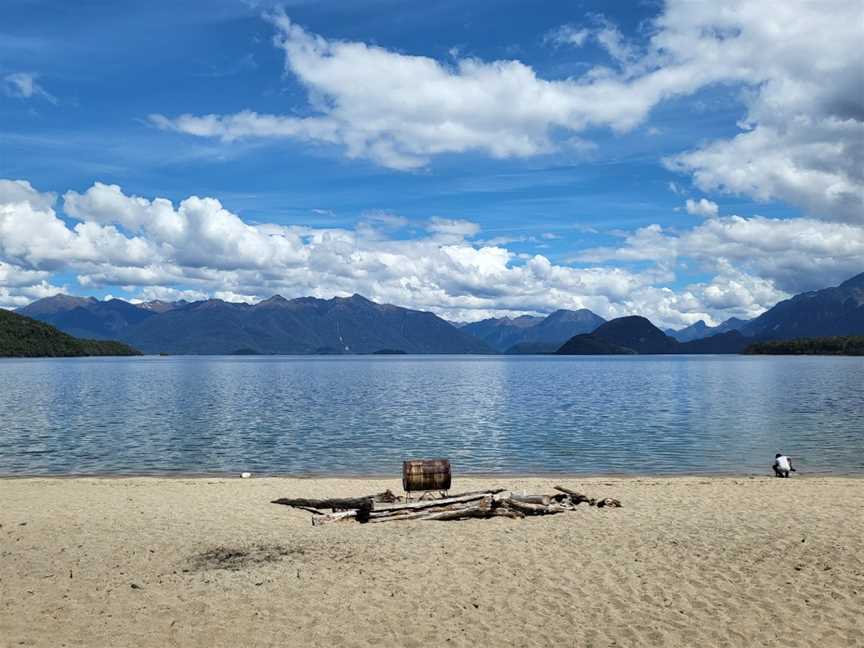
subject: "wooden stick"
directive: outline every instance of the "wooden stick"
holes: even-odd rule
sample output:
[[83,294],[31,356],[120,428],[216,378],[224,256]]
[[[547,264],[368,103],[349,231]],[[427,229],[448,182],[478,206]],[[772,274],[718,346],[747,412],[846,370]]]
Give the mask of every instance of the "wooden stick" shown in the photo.
[[442,521],[462,519],[466,517],[488,517],[492,509],[492,500],[490,495],[476,504],[468,507],[431,513],[429,513],[418,519],[425,520],[435,520]]
[[379,512],[370,517],[369,523],[410,520],[458,519],[462,517],[470,517],[481,511],[490,512],[492,507],[492,499],[490,495],[479,501],[475,500],[466,504],[459,504],[422,510],[401,512],[396,511],[392,515]]
[[447,510],[455,510],[472,506],[478,501],[473,499],[472,501],[432,506],[421,509],[407,509],[381,510],[374,510],[369,514],[370,519],[383,518],[406,514],[412,514],[417,513],[422,514]]
[[563,512],[565,512],[567,509],[559,505],[550,505],[546,506],[539,504],[526,503],[513,500],[509,500],[505,505],[509,507],[529,515],[536,514],[553,514]]
[[506,489],[500,488],[491,489],[476,491],[471,491],[459,493],[455,493],[448,495],[448,499],[449,498],[461,497],[469,495],[481,495],[490,494],[495,495],[501,493],[506,492]]
[[435,507],[450,504],[478,500],[493,494],[489,491],[474,493],[453,497],[444,498],[435,500],[388,504],[384,504],[374,507],[373,511],[389,511],[414,510]]
[[322,514],[317,516],[313,516],[312,521],[313,526],[318,526],[329,523],[354,518],[356,519],[358,510],[347,510],[326,514]]
[[315,508],[304,506],[297,506],[293,508],[297,508],[311,513],[314,515],[322,515],[325,514],[321,511]]
[[509,499],[517,502],[547,506],[552,503],[552,497],[545,495],[520,495],[513,493]]
[[373,504],[373,497],[362,497],[360,498],[342,498],[320,499],[292,498],[281,498],[271,501],[271,503],[295,507],[303,507],[319,509],[329,509],[338,510],[359,509]]
[[416,510],[405,510],[383,511],[371,512],[369,522],[377,522],[401,520],[414,519],[418,519],[432,513],[457,511],[476,506],[477,500],[472,501]]
[[590,502],[590,498],[583,494],[573,490],[559,486],[554,486],[553,488],[558,491],[569,495],[574,504],[578,504],[582,502]]
[[490,512],[490,516],[506,517],[513,519],[522,519],[526,516],[523,512],[504,506],[493,508]]

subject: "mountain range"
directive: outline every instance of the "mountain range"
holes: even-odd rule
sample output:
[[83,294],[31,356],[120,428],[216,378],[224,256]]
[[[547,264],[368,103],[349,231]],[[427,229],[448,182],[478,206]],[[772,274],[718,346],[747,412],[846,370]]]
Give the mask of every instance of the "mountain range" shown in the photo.
[[511,353],[534,353],[553,352],[574,335],[591,332],[606,321],[588,309],[570,310],[556,310],[546,317],[524,316],[513,318],[508,317],[487,319],[463,325],[460,329],[479,338],[498,352]]
[[859,335],[864,333],[864,272],[853,277],[836,287],[802,293],[780,303],[746,324],[741,330],[744,335],[766,339],[785,340],[806,337]]
[[[850,336],[864,334],[864,272],[835,287],[803,293],[777,304],[755,319],[748,321],[732,319],[714,328],[708,327],[701,321],[684,329],[666,334],[644,317],[634,316],[618,318],[602,325],[591,333],[574,336],[558,349],[559,354],[637,353],[645,354],[700,353],[739,353],[755,342],[787,340],[825,336]],[[698,337],[702,332],[710,335]]]
[[696,354],[739,353],[753,340],[736,331],[731,331],[683,343],[666,334],[647,319],[640,316],[627,316],[612,320],[602,325],[590,334],[583,334],[575,336],[563,344],[556,352],[562,355],[631,354]]
[[116,299],[102,301],[89,297],[56,296],[38,300],[17,312],[52,325],[75,337],[123,341],[147,353],[197,354],[432,353],[480,354],[495,353],[738,353],[754,341],[864,334],[864,272],[835,287],[803,293],[783,301],[753,320],[730,319],[715,328],[700,322],[680,330],[663,332],[644,317],[630,316],[607,321],[587,309],[556,311],[545,317],[528,316],[490,319],[455,326],[434,314],[371,301],[359,295],[329,300],[307,297],[289,300],[277,295],[254,305],[220,300],[132,303]]
[[682,329],[664,331],[680,342],[688,342],[738,330],[743,335],[751,338],[785,340],[806,337],[856,335],[864,332],[864,272],[834,287],[802,293],[779,303],[753,320],[730,318],[716,327],[710,327],[702,320]]
[[375,303],[358,295],[325,300],[308,297],[289,300],[277,295],[254,305],[229,302],[216,299],[187,303],[154,302],[138,305],[115,299],[104,301],[60,295],[37,301],[17,312],[44,321],[78,337],[109,338],[126,342],[147,353],[196,354],[260,353],[265,354],[364,353],[392,350],[408,353],[493,353],[483,341],[454,327],[432,313]]
[[710,327],[702,319],[693,324],[678,330],[666,329],[665,333],[680,342],[688,342],[699,339],[732,331],[739,331],[746,327],[749,321],[733,317],[726,320],[716,327]]

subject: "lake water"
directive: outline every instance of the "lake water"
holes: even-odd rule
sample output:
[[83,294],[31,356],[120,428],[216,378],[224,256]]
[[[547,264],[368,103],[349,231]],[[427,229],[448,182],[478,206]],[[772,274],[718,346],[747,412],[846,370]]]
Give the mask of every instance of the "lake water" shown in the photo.
[[0,360],[0,474],[161,473],[235,473],[246,470],[261,474],[400,474],[404,458],[449,457],[456,473],[767,473],[775,451],[791,454],[802,473],[864,473],[864,358],[707,356],[547,357],[367,356],[363,357],[170,357]]

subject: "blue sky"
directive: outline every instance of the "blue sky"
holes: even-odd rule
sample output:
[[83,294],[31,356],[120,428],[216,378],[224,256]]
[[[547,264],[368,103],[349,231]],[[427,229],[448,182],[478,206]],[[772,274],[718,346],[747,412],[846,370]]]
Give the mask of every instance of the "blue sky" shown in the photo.
[[[843,46],[862,36],[857,3],[837,4],[835,36],[823,42],[805,35],[813,7],[786,2],[783,12],[731,3],[728,15],[682,2],[363,2],[52,2],[5,0],[0,41],[0,178],[27,182],[34,195],[57,194],[51,213],[71,234],[59,234],[70,252],[53,256],[12,243],[11,224],[0,244],[0,305],[14,306],[54,290],[131,298],[216,295],[252,300],[273,294],[363,294],[464,319],[585,306],[609,316],[638,310],[672,325],[756,314],[793,291],[825,286],[861,269],[861,113],[831,106],[861,103],[860,56]],[[127,218],[100,213],[97,185],[118,186],[123,200],[167,198],[176,209],[188,196],[213,197],[244,225],[290,227],[295,256],[273,256],[273,228],[263,248],[214,252],[222,261],[208,264],[204,250],[208,215],[182,243],[147,228],[153,213]],[[150,259],[122,261],[123,251],[96,247],[73,228],[87,222],[150,246]],[[819,74],[805,68],[771,34],[777,32],[823,68]],[[68,191],[92,200],[71,214],[64,196]],[[394,253],[424,262],[402,273]],[[549,262],[549,269],[524,270],[538,255]],[[327,231],[352,250],[327,248]],[[438,277],[442,252],[454,266]],[[587,93],[608,86],[599,105]],[[817,145],[800,145],[805,126]],[[444,142],[419,130],[431,123]],[[826,101],[785,100],[805,93]],[[531,72],[523,81],[509,81],[518,70]],[[463,223],[442,233],[441,221]]]

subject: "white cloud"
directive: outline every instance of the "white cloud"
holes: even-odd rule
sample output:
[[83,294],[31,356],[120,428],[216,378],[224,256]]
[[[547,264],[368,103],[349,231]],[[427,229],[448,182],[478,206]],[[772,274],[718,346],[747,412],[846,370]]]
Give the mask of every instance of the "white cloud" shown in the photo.
[[0,308],[15,308],[26,305],[35,300],[61,292],[62,288],[49,283],[51,272],[30,270],[13,265],[0,260]]
[[782,125],[761,125],[728,141],[715,142],[701,149],[672,158],[668,162],[669,168],[693,174],[697,186],[704,191],[720,191],[751,196],[762,201],[782,200],[801,207],[810,215],[828,220],[864,223],[864,121],[842,120],[827,115],[820,119],[810,117],[794,119]]
[[[721,312],[726,316],[734,316],[745,319],[753,318],[780,301],[791,295],[777,289],[772,281],[764,279],[736,271],[731,268],[724,268],[723,273],[717,276],[710,282],[688,286],[687,292],[695,295],[700,305],[710,312]],[[710,318],[709,324],[716,325],[720,323],[716,318]]]
[[807,218],[787,219],[731,216],[709,218],[694,228],[680,232],[664,228],[656,224],[640,228],[626,235],[621,246],[588,249],[576,255],[575,259],[584,262],[625,261],[651,261],[667,264],[681,258],[695,259],[706,270],[729,276],[733,268],[772,282],[780,290],[791,293],[834,285],[864,270],[864,227],[850,224],[825,222]]
[[584,44],[590,35],[590,31],[585,28],[579,28],[573,25],[563,25],[555,29],[549,31],[544,37],[544,42],[559,46],[566,45],[580,47]]
[[425,228],[430,232],[451,241],[460,241],[466,238],[472,238],[480,231],[480,227],[475,223],[466,220],[454,219],[448,219],[437,217],[432,217]]
[[[6,198],[0,201],[0,304],[16,306],[61,289],[49,283],[55,272],[74,273],[83,289],[122,287],[140,299],[197,299],[207,295],[234,300],[254,301],[278,293],[288,296],[312,295],[324,297],[360,293],[378,301],[431,310],[451,318],[477,319],[490,312],[535,312],[566,308],[589,308],[608,317],[639,311],[678,324],[683,322],[672,308],[649,310],[653,285],[673,278],[665,269],[635,272],[620,268],[558,266],[542,255],[516,255],[502,246],[470,241],[480,230],[475,222],[435,217],[425,222],[426,234],[414,239],[369,236],[365,229],[316,228],[247,223],[212,198],[190,197],[175,205],[171,201],[126,195],[119,186],[96,183],[83,193],[67,192],[63,200],[66,214],[77,221],[68,226],[55,212],[53,195],[39,193],[27,183],[1,183]],[[384,223],[402,224],[397,215],[377,214]]]
[[585,83],[539,79],[532,68],[518,61],[485,62],[470,58],[459,59],[453,67],[427,57],[405,55],[359,42],[332,41],[309,33],[281,13],[270,17],[278,30],[277,44],[285,53],[285,68],[308,89],[314,115],[305,117],[259,114],[250,110],[231,115],[182,115],[174,119],[156,114],[149,118],[158,127],[200,136],[218,137],[227,141],[250,137],[285,137],[339,144],[350,158],[365,157],[394,169],[413,169],[424,165],[437,154],[480,151],[497,158],[524,157],[550,152],[558,148],[550,133],[556,127],[578,132],[590,125],[608,125],[623,131],[639,123],[656,100],[643,93],[625,94],[620,81],[609,79]]
[[697,201],[692,199],[686,199],[685,208],[688,214],[709,217],[716,217],[719,212],[719,208],[717,204],[704,198]]
[[624,65],[630,65],[637,61],[640,55],[639,50],[626,40],[616,26],[605,20],[601,20],[601,27],[593,33],[594,37],[597,41],[617,63]]
[[[864,252],[864,227],[806,219],[711,217],[682,232],[653,225],[625,234],[619,246],[587,250],[577,255],[579,267],[559,264],[540,254],[514,254],[503,241],[480,241],[476,222],[436,217],[425,222],[425,232],[416,238],[396,238],[387,232],[392,223],[399,230],[404,221],[395,214],[371,212],[355,229],[249,224],[213,198],[190,197],[178,203],[126,195],[119,186],[96,183],[83,193],[67,192],[63,199],[66,215],[76,220],[70,226],[55,212],[53,195],[40,193],[26,182],[0,182],[0,306],[19,306],[62,289],[51,283],[56,273],[73,273],[84,290],[120,287],[140,299],[199,299],[209,295],[234,301],[254,301],[279,293],[288,297],[363,294],[374,300],[437,312],[449,319],[477,319],[490,314],[546,312],[559,308],[588,308],[607,318],[641,313],[662,326],[682,326],[700,319],[716,323],[730,316],[751,317],[792,292],[833,285],[860,271]],[[714,277],[710,281],[676,289],[667,287],[678,279],[673,270],[682,260],[691,260]],[[639,270],[602,265],[610,261],[648,265]],[[377,217],[383,228],[373,231]]]
[[44,210],[52,207],[56,201],[56,195],[52,193],[45,193],[39,192],[27,181],[21,180],[11,181],[13,180],[0,179],[0,204],[23,203],[28,203],[36,209]]
[[270,16],[278,31],[277,44],[285,53],[285,70],[305,86],[310,96],[309,116],[259,114],[249,110],[231,115],[150,116],[159,128],[224,139],[289,137],[341,146],[350,158],[364,157],[396,170],[423,167],[435,155],[476,151],[498,158],[535,156],[557,150],[573,133],[600,126],[623,132],[638,126],[659,102],[718,84],[740,84],[747,88],[741,134],[670,158],[668,167],[693,175],[701,190],[741,193],[763,200],[781,200],[802,208],[815,218],[849,222],[864,220],[864,65],[858,52],[863,33],[859,0],[837,0],[828,12],[818,3],[794,0],[755,3],[744,0],[716,3],[670,0],[645,32],[651,35],[638,46],[626,40],[614,25],[596,16],[590,28],[563,26],[547,35],[547,41],[583,45],[590,37],[607,50],[618,67],[590,69],[577,79],[541,79],[531,67],[518,61],[490,61],[462,58],[452,66],[427,57],[407,55],[364,43],[330,40],[311,34],[282,14]]
[[57,104],[57,99],[45,90],[37,81],[38,75],[30,73],[19,72],[8,74],[3,78],[2,89],[8,96],[18,98],[29,99],[35,97],[40,97],[48,101],[53,104]]

